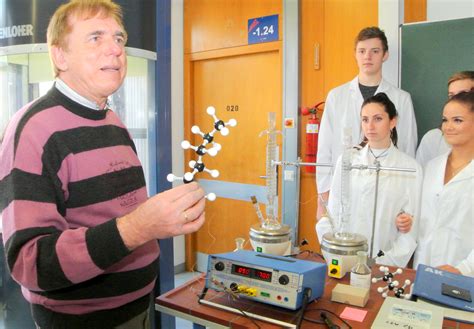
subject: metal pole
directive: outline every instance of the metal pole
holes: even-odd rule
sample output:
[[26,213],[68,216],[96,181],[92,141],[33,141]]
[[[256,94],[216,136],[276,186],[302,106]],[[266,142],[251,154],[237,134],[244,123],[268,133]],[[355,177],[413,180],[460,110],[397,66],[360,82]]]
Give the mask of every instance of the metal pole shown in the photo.
[[370,253],[369,258],[372,259],[373,251],[374,236],[375,226],[376,216],[377,206],[378,192],[379,178],[380,168],[380,163],[376,158],[374,163],[376,170],[375,194],[374,201],[373,217],[372,226],[371,240],[370,247]]
[[[400,171],[403,172],[416,172],[416,169],[409,168],[389,167],[369,165],[355,164],[357,165],[351,165],[351,169],[366,170],[366,169],[375,170]],[[298,167],[301,166],[307,166],[326,167],[330,167],[334,166],[330,163],[320,163],[302,162],[298,161],[294,162],[286,161],[272,161],[272,164],[285,166],[289,166],[289,165]]]

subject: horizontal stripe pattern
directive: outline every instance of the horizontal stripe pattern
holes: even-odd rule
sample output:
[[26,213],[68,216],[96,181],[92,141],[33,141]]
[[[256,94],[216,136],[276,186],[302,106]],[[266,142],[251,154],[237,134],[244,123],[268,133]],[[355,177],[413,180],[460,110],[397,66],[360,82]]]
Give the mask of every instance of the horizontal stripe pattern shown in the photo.
[[29,173],[14,168],[10,173],[0,181],[0,212],[4,210],[13,200],[25,200],[42,202],[53,203],[55,202],[55,189],[48,177]]
[[[37,324],[43,328],[50,328],[52,321],[58,328],[79,329],[99,329],[114,328],[148,309],[150,301],[150,294],[143,294],[135,296],[134,301],[125,305],[112,303],[116,308],[112,310],[103,310],[87,309],[87,314],[81,313],[77,313],[75,309],[66,305],[61,308],[62,314],[55,313],[47,308],[37,304],[32,306],[32,312]],[[28,296],[33,300],[37,300],[36,296]]]
[[49,291],[35,291],[36,294],[52,299],[57,300],[79,301],[83,299],[102,298],[113,297],[130,293],[139,289],[155,280],[157,273],[157,264],[154,262],[146,266],[132,271],[113,273],[102,274],[92,279],[66,288]]
[[107,147],[122,145],[128,146],[134,149],[133,143],[129,137],[127,131],[123,128],[111,125],[96,127],[81,127],[58,132],[51,135],[44,147],[44,151],[42,157],[42,164],[47,164],[52,172],[58,172],[62,162],[67,155],[80,153],[90,150],[95,150]]
[[43,228],[33,228],[25,230],[17,231],[6,241],[5,246],[5,250],[7,257],[7,262],[10,272],[13,268],[14,264],[22,246],[28,241],[38,236],[42,235],[58,233],[58,230],[53,227],[45,227]]
[[111,110],[99,111],[88,109],[70,100],[53,88],[48,94],[32,104],[10,125],[0,148],[0,209],[4,226],[7,261],[13,276],[32,292],[26,295],[31,302],[47,305],[52,311],[73,310],[76,314],[123,305],[151,291],[157,274],[156,261],[159,254],[158,244],[154,241],[130,252],[123,243],[114,219],[132,211],[147,199],[144,174],[136,153],[136,149],[126,129],[115,114]]
[[84,206],[117,198],[123,195],[134,191],[144,186],[145,182],[143,171],[141,167],[132,167],[119,171],[109,173],[69,184],[69,198],[66,203],[68,208],[84,207]]

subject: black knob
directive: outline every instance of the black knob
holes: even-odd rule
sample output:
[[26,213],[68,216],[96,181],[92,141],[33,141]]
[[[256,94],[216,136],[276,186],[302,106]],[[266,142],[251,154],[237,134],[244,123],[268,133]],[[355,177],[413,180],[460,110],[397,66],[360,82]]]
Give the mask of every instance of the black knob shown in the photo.
[[337,274],[338,270],[336,268],[332,268],[330,272],[330,273],[334,275],[335,274]]
[[279,277],[279,283],[283,285],[287,285],[289,282],[289,277],[287,275],[283,275]]
[[238,290],[238,284],[234,282],[230,284],[230,289],[235,292]]
[[216,267],[214,268],[218,271],[223,271],[225,267],[224,263],[222,262],[217,262],[214,267]]

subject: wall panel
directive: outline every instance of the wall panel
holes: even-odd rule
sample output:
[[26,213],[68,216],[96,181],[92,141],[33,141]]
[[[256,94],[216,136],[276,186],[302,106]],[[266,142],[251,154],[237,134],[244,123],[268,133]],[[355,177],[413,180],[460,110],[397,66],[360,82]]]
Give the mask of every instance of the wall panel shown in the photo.
[[[184,5],[184,53],[191,53],[247,45],[247,25],[248,19],[282,13],[282,1],[276,0],[185,0]],[[280,14],[279,19],[279,26],[282,27],[282,20]],[[280,28],[280,35],[279,40],[281,40],[282,33]]]
[[[364,27],[377,25],[378,19],[378,0],[301,0],[301,65],[301,106],[308,106],[324,101],[329,90],[352,79],[358,72],[354,54],[354,40],[358,32]],[[314,174],[307,173],[302,168],[300,192],[300,208],[299,239],[306,238],[310,244],[304,248],[319,251],[320,247],[315,233],[317,194]],[[301,151],[301,157],[304,158],[305,150],[305,125],[308,119],[304,117],[301,121],[301,130],[300,142],[302,146]],[[320,69],[314,69],[314,44],[320,44]]]

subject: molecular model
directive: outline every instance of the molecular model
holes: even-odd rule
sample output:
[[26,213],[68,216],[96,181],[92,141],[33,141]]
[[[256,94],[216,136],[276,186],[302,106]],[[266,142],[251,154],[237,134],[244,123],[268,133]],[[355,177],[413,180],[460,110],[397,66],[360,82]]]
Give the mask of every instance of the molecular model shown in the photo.
[[[211,170],[206,168],[204,162],[202,161],[202,157],[207,154],[214,157],[221,148],[220,144],[214,142],[214,136],[217,131],[223,136],[227,136],[229,133],[227,126],[234,127],[237,123],[236,119],[231,119],[226,123],[216,117],[215,113],[216,111],[214,107],[210,106],[206,111],[214,120],[214,129],[208,133],[203,133],[198,126],[193,126],[191,129],[191,133],[202,136],[203,142],[198,146],[191,145],[189,141],[185,140],[181,143],[181,147],[186,150],[189,149],[193,149],[198,156],[197,160],[191,160],[189,163],[189,167],[194,170],[184,173],[183,177],[176,176],[172,173],[168,174],[167,179],[169,182],[178,181],[182,181],[186,184],[192,182],[196,173],[205,171],[210,174],[213,178],[217,178],[219,175],[219,170]],[[210,193],[205,197],[210,201],[214,201],[216,197],[215,193]],[[213,145],[209,148],[205,148],[208,144]]]
[[389,268],[384,266],[380,266],[379,270],[384,273],[384,275],[376,278],[372,278],[372,283],[376,283],[382,281],[387,282],[387,286],[383,287],[377,287],[377,291],[382,294],[382,297],[385,298],[387,297],[390,291],[394,291],[395,297],[400,298],[408,299],[412,296],[409,294],[405,294],[406,289],[411,283],[410,279],[405,281],[402,287],[398,287],[400,283],[396,280],[393,281],[394,276],[398,274],[402,274],[403,270],[399,268],[393,273],[389,271]]

